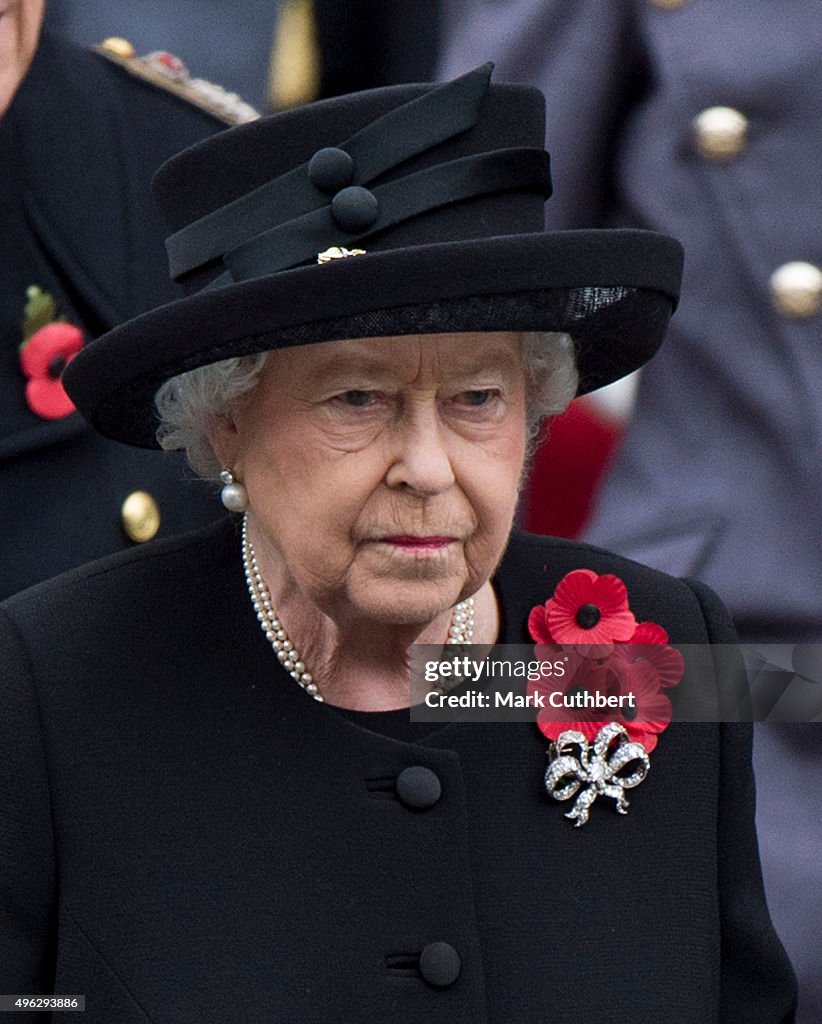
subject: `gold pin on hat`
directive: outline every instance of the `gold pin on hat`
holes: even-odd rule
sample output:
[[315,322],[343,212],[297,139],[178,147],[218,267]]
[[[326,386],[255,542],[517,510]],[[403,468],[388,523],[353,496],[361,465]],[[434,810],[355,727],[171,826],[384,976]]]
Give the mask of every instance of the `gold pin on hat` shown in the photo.
[[367,250],[357,249],[349,249],[337,246],[333,246],[317,255],[317,264],[323,264],[328,263],[334,260],[367,254]]

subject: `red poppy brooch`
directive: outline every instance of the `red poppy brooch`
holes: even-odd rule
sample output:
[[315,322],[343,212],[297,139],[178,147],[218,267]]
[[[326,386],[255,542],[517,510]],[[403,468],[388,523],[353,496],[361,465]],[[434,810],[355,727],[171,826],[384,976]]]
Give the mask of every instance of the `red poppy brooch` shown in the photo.
[[549,794],[559,802],[577,797],[567,816],[579,827],[587,822],[591,806],[600,795],[614,799],[618,813],[628,813],[625,791],[640,784],[650,769],[649,755],[671,720],[671,703],[665,691],[679,682],[685,670],[681,653],[669,645],[666,630],[652,622],[638,623],[629,607],[627,589],[618,576],[581,569],[570,572],[559,582],[551,599],[531,610],[528,622],[529,633],[536,642],[535,652],[540,661],[561,662],[565,672],[529,682],[529,694],[539,695],[537,726],[552,741],[544,783]]
[[61,380],[63,370],[82,347],[84,339],[83,332],[74,325],[56,319],[56,306],[52,297],[36,286],[31,286],[27,291],[27,300],[23,330],[23,343],[20,348],[20,368],[26,379],[25,394],[27,404],[32,412],[44,419],[52,420],[64,418],[75,411],[75,406],[66,393]]

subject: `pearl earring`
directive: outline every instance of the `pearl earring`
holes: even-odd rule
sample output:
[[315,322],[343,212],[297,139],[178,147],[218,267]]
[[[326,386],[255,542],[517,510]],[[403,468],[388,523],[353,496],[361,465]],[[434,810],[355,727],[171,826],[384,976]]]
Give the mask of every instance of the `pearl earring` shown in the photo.
[[233,474],[227,470],[223,470],[220,474],[220,480],[224,485],[220,493],[220,499],[225,508],[233,512],[244,512],[248,507],[249,502],[247,489],[242,483],[235,481]]

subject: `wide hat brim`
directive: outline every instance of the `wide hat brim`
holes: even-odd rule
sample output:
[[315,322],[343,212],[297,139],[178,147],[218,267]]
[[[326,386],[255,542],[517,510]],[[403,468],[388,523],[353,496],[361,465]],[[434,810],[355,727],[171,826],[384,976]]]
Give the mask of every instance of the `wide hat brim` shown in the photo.
[[142,315],[90,343],[68,366],[63,377],[67,392],[86,419],[100,432],[115,440],[146,448],[157,448],[154,397],[160,385],[173,376],[216,361],[289,346],[354,338],[493,331],[566,331],[575,343],[581,395],[612,382],[641,367],[658,349],[678,297],[682,268],[682,246],[667,236],[640,230],[588,230],[512,235],[389,249],[294,269],[198,293]]

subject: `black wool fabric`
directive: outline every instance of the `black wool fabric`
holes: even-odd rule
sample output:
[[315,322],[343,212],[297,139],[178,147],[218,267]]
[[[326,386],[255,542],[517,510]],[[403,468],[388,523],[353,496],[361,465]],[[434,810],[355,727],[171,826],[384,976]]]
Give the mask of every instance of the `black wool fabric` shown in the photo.
[[[17,596],[0,609],[0,992],[85,993],[87,1024],[266,1020],[320,1024],[382,1020],[452,1024],[604,1021],[637,1024],[774,1024],[792,1019],[793,977],[764,905],[754,831],[748,727],[673,724],[661,735],[647,779],[631,794],[629,814],[619,817],[607,801],[597,802],[587,826],[575,830],[543,788],[547,742],[532,724],[452,724],[412,742],[383,734],[308,697],[279,666],[257,622],[244,584],[238,530],[229,522],[207,531],[111,557]],[[661,623],[676,643],[730,642],[735,634],[712,594],[585,545],[515,534],[494,581],[503,615],[502,641],[527,642],[527,615],[572,568],[615,573],[625,582],[636,618]],[[394,781],[412,765],[435,772],[443,791],[434,805],[415,810],[399,800]]]

